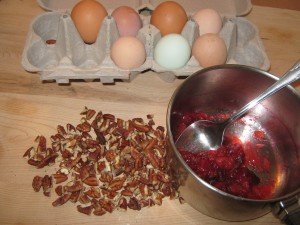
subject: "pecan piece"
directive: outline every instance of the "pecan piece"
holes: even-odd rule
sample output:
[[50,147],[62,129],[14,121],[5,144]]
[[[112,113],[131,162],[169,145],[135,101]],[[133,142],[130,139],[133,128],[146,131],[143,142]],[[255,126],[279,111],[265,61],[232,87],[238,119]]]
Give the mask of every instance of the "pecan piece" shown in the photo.
[[72,184],[74,185],[69,186],[65,186],[64,189],[65,191],[70,192],[75,192],[79,191],[83,189],[83,185],[82,185],[81,181],[76,181]]
[[62,196],[63,192],[63,188],[62,185],[58,185],[55,189],[55,191],[58,196]]
[[65,136],[67,134],[64,127],[60,125],[58,125],[57,128],[57,132],[63,136]]
[[81,207],[83,206],[79,205],[77,207],[78,212],[80,212],[84,214],[89,215],[92,213],[93,207],[91,206]]
[[39,176],[35,176],[32,183],[32,186],[35,192],[39,192],[39,191],[42,186],[42,182],[43,178]]
[[68,176],[62,173],[56,173],[58,174],[53,174],[53,178],[55,179],[55,183],[58,184],[63,182],[67,180],[68,178]]
[[114,160],[116,156],[115,152],[112,150],[108,150],[105,155],[105,159],[106,158],[108,162],[110,162]]
[[105,145],[106,144],[106,140],[103,133],[99,130],[101,129],[95,128],[94,127],[94,131],[97,137],[97,139],[100,143],[101,145]]
[[154,146],[156,145],[157,141],[156,139],[152,139],[149,144],[145,147],[144,151],[146,156],[149,160],[153,167],[157,169],[159,168],[159,160],[157,156],[155,154],[153,150]]
[[100,174],[100,178],[99,178],[101,182],[105,182],[103,183],[107,182],[109,183],[113,180],[113,176],[111,172],[106,172],[102,171]]
[[126,177],[121,177],[123,178],[116,178],[109,183],[109,187],[112,191],[116,191],[120,190],[123,186],[124,183],[126,179]]
[[34,147],[29,147],[31,148],[27,149],[23,156],[25,159],[25,157],[30,158],[31,158],[32,151],[34,150]]
[[84,193],[82,194],[81,194],[79,198],[79,202],[82,204],[86,204],[91,202],[90,198]]
[[86,121],[82,123],[77,125],[76,129],[81,132],[90,132],[91,128],[91,125]]
[[98,186],[98,179],[96,177],[92,176],[87,178],[83,181],[83,182],[88,185],[91,186]]
[[85,166],[81,168],[80,171],[80,177],[82,181],[83,181],[90,176],[89,167],[87,166]]
[[70,201],[74,203],[76,203],[78,200],[80,196],[81,191],[75,191],[77,192],[72,192],[71,196],[70,197]]
[[30,159],[27,161],[29,165],[36,166],[39,164],[39,161],[37,161],[33,159]]
[[92,187],[87,191],[84,193],[86,194],[90,197],[94,199],[95,198],[100,198],[101,196],[100,190],[98,188]]
[[103,160],[101,163],[100,161],[97,165],[97,172],[100,173],[101,173],[106,166],[105,167],[105,163]]
[[131,197],[133,194],[133,192],[127,189],[125,189],[121,191],[121,195],[123,196],[127,196]]
[[58,154],[56,153],[52,153],[54,154],[49,155],[40,161],[38,165],[35,167],[39,169],[44,167],[55,161],[56,157],[58,157]]
[[77,131],[76,130],[75,127],[71,124],[68,123],[66,126],[66,128],[68,133],[73,132]]
[[93,214],[97,216],[101,216],[105,214],[107,212],[102,208],[98,208],[100,209],[95,209],[93,212]]
[[133,121],[132,124],[133,127],[137,130],[141,132],[148,132],[150,131],[150,127],[148,125],[144,125],[136,121]]
[[43,152],[47,151],[46,150],[46,138],[44,136],[40,136],[36,139],[38,139],[38,144],[37,151],[38,153]]
[[114,209],[114,205],[110,200],[100,199],[99,202],[100,206],[107,211],[107,212],[112,213],[112,212]]
[[50,196],[50,192],[52,187],[52,180],[50,176],[46,175],[45,175],[42,180],[42,184],[43,190],[44,195],[48,197]]
[[105,119],[109,120],[113,122],[115,121],[115,116],[111,114],[103,114],[103,119]]
[[141,206],[138,201],[135,197],[131,197],[127,206],[131,209],[136,210],[141,210]]
[[118,208],[123,210],[126,211],[127,209],[127,202],[126,198],[122,197],[122,199],[121,197],[118,203]]
[[170,196],[171,194],[171,188],[169,184],[163,184],[162,189],[161,190],[165,197],[166,196]]
[[92,119],[92,118],[96,113],[96,111],[91,109],[87,109],[89,110],[86,112],[86,119],[88,120]]
[[53,202],[52,203],[53,206],[55,207],[60,206],[64,204],[69,200],[71,195],[70,193],[67,193],[63,195],[58,198]]

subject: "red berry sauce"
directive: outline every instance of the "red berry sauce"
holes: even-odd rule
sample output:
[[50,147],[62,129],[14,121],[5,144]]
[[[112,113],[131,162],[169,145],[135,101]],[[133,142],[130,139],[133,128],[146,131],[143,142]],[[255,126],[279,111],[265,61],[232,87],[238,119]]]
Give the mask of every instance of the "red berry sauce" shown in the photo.
[[[201,151],[198,153],[192,153],[184,149],[179,149],[180,152],[183,158],[189,166],[197,175],[210,184],[223,191],[236,196],[254,199],[266,199],[271,198],[274,191],[274,181],[265,175],[262,181],[255,173],[259,173],[270,174],[270,163],[267,157],[260,154],[260,148],[264,145],[257,144],[253,144],[249,142],[243,143],[235,136],[228,136],[224,138],[223,144],[219,149],[212,151]],[[181,117],[177,128],[177,138],[185,128],[198,119],[217,120],[225,120],[230,115],[223,114],[219,114],[215,116],[209,116],[203,113],[184,113]],[[263,131],[258,131],[253,133],[255,138],[261,140],[265,138],[265,135]]]

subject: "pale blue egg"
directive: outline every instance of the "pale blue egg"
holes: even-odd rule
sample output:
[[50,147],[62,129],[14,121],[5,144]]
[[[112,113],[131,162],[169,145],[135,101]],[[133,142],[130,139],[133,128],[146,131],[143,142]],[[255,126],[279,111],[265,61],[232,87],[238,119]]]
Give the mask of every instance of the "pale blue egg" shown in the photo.
[[168,34],[160,39],[155,47],[154,52],[154,60],[161,66],[167,69],[171,70],[178,69],[186,65],[186,64],[190,58],[191,54],[191,48],[188,42],[182,35],[176,34]]

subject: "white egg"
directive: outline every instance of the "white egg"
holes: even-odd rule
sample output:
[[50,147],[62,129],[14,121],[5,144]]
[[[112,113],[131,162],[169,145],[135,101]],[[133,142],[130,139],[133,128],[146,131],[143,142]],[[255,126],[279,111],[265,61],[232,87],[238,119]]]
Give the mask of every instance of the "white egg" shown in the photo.
[[186,65],[186,64],[190,58],[191,52],[191,48],[188,42],[182,35],[176,34],[170,34],[165,36],[160,39],[155,47],[154,52],[154,60],[161,66],[167,69],[174,70],[174,69],[178,69]]

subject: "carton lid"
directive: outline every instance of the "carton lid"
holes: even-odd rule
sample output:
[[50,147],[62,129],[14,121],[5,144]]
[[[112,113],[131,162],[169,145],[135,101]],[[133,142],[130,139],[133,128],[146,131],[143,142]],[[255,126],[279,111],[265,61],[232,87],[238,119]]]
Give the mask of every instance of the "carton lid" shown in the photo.
[[[223,16],[233,17],[238,16],[243,16],[250,12],[252,7],[251,0],[190,0],[172,0],[177,2],[183,6],[187,12],[190,15],[199,10],[205,8],[212,8],[216,10]],[[126,0],[128,1],[120,0],[97,0],[102,4],[108,9],[113,9],[120,6],[126,5],[138,10],[145,8],[152,10],[158,5],[165,0]],[[81,0],[37,0],[38,4],[44,9],[48,11],[70,11],[76,3]]]

